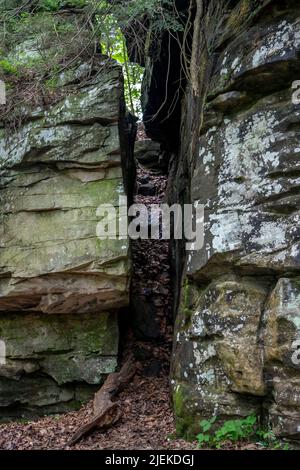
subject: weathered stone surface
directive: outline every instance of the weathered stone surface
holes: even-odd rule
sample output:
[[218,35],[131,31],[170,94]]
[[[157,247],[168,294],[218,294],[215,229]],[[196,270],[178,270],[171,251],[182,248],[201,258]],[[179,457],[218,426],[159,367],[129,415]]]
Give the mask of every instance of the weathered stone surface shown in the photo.
[[116,365],[116,357],[118,349],[118,331],[116,314],[104,312],[100,315],[95,314],[73,315],[52,315],[20,314],[2,314],[0,318],[0,337],[6,346],[6,364],[0,367],[0,376],[19,380],[23,375],[30,374],[34,372],[45,373],[54,379],[58,384],[69,383],[77,380],[92,384],[100,383],[103,375],[113,370]]
[[277,270],[299,268],[299,198],[297,194],[297,188],[300,182],[298,175],[299,165],[298,132],[295,125],[299,122],[299,110],[291,103],[291,91],[288,90],[262,100],[245,112],[237,113],[232,117],[227,117],[219,128],[212,128],[202,137],[200,153],[192,183],[193,198],[205,206],[206,217],[205,244],[203,250],[194,256],[189,268],[191,274],[200,270],[218,254],[223,254],[223,262],[229,261],[239,266],[248,266]]
[[5,139],[3,129],[0,144],[1,178],[0,188],[1,192],[0,293],[0,311],[23,309],[48,313],[66,313],[104,310],[125,305],[127,301],[128,267],[128,240],[99,240],[95,230],[100,219],[96,215],[98,205],[107,203],[117,206],[120,195],[124,194],[122,178],[119,135],[120,103],[122,88],[119,66],[109,64],[107,72],[101,72],[91,85],[76,95],[68,97],[48,110],[40,111],[16,133]]
[[[298,55],[300,48],[300,36],[299,32],[300,24],[297,8],[293,2],[285,2],[291,5],[285,12],[285,5],[282,6],[282,13],[276,11],[276,1],[273,0],[274,10],[257,18],[254,24],[231,42],[220,55],[210,87],[210,94],[215,95],[228,90],[232,90],[234,86],[244,90],[256,88],[256,93],[264,93],[271,87],[274,91],[282,86],[285,77],[293,75],[299,70]],[[276,72],[276,79],[272,81],[272,72]]]
[[[188,253],[175,335],[173,363],[171,376],[175,409],[180,433],[194,433],[201,417],[209,417],[216,413],[220,418],[242,416],[264,409],[267,420],[277,436],[299,440],[300,418],[300,369],[292,359],[299,356],[295,343],[299,338],[300,297],[299,292],[300,252],[299,143],[300,108],[292,99],[292,83],[300,77],[300,37],[299,6],[292,1],[280,2],[274,0],[242,24],[219,44],[209,84],[202,129],[194,138],[199,140],[199,149],[192,155],[188,154],[191,137],[189,131],[198,100],[190,95],[186,100],[183,119],[183,144],[177,168],[172,199],[186,200],[190,197],[193,202],[205,205],[204,244],[202,250]],[[253,2],[238,2],[236,10],[245,8]],[[184,175],[189,184],[185,191],[180,181]],[[179,245],[177,245],[178,257],[182,259]],[[182,265],[177,260],[177,269]]]
[[281,278],[276,285],[269,298],[264,317],[265,326],[264,335],[265,354],[267,363],[272,363],[273,361],[278,365],[279,362],[288,368],[300,370],[300,366],[292,362],[293,348],[293,343],[300,339],[300,278],[291,279],[285,278]]

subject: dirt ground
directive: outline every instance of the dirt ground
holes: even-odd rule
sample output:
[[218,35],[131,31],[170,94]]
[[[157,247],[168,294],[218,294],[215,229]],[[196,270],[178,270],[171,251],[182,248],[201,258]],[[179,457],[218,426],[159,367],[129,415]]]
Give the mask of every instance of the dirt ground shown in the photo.
[[[169,405],[168,378],[148,378],[137,375],[131,384],[127,386],[119,396],[119,400],[123,414],[121,420],[113,427],[105,432],[95,432],[80,441],[73,449],[84,450],[150,450],[171,449],[182,450],[193,449],[197,447],[196,443],[188,443],[180,439],[174,440],[175,428],[173,414]],[[84,423],[92,415],[92,401],[79,411],[68,413],[64,415],[43,418],[35,422],[0,424],[0,449],[4,450],[57,449],[67,449],[66,444],[78,427]]]

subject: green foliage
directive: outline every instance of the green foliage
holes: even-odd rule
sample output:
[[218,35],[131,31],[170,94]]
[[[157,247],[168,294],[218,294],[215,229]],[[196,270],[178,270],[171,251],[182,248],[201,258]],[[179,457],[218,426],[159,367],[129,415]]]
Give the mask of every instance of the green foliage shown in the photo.
[[141,86],[144,73],[144,69],[139,64],[130,62],[127,49],[125,38],[119,25],[114,15],[110,14],[106,16],[105,21],[99,16],[97,17],[100,33],[100,43],[102,52],[118,62],[122,65],[125,79],[124,83],[125,87],[125,99],[128,107],[132,114],[139,116],[142,113],[140,100]]
[[232,443],[236,443],[246,441],[253,441],[265,448],[276,450],[289,450],[289,445],[281,442],[277,439],[273,431],[260,428],[257,430],[257,416],[251,415],[243,419],[229,420],[222,424],[219,428],[213,430],[213,426],[216,422],[217,418],[215,416],[209,420],[202,420],[200,423],[201,432],[197,436],[199,448],[206,447],[221,449],[225,444]]
[[[26,40],[33,38],[39,40],[41,49],[43,49],[52,45],[54,41],[59,44],[61,39],[59,36],[67,33],[74,34],[76,33],[75,26],[70,21],[59,18],[49,11],[43,11],[33,15],[27,12],[22,12],[18,17],[12,16],[6,19],[2,24],[0,20],[0,35],[2,47],[7,50],[13,50],[14,47]],[[64,43],[65,48],[69,43]]]
[[61,4],[61,1],[59,0],[40,0],[39,5],[42,10],[47,11],[56,11],[60,8]]
[[45,87],[50,90],[55,90],[57,88],[58,80],[56,76],[55,75],[45,81]]
[[151,27],[154,32],[169,30],[173,32],[183,30],[183,23],[180,15],[176,9],[174,4],[174,0],[144,0],[138,1],[134,0],[130,0],[126,2],[111,1],[113,2],[101,1],[99,3],[99,9],[106,8],[108,3],[112,4],[111,10],[121,28],[128,28],[129,24],[135,21],[140,22],[142,18],[146,18],[151,21]]
[[201,447],[205,444],[210,444],[214,438],[207,432],[212,430],[211,429],[217,418],[218,417],[214,417],[209,420],[202,420],[200,423],[200,427],[202,431],[202,432],[197,435],[197,439],[198,441],[199,447]]
[[89,13],[84,10],[82,14],[74,15],[58,14],[54,11],[50,11],[50,7],[55,7],[59,4],[43,2],[44,8],[37,4],[38,9],[30,10],[24,6],[24,9],[7,10],[0,17],[0,41],[1,45],[0,58],[0,80],[5,80],[7,93],[7,103],[1,112],[1,118],[7,128],[14,128],[20,125],[26,118],[28,110],[36,106],[49,105],[73,90],[63,88],[59,79],[63,71],[76,68],[81,63],[90,61],[95,51],[95,41],[91,37],[91,30],[88,21]]
[[[146,49],[146,45],[149,40],[150,34],[152,38],[159,35],[162,31],[169,30],[174,34],[184,30],[182,18],[175,7],[174,0],[143,0],[139,1],[133,0],[124,1],[110,0],[100,0],[97,4],[97,18],[98,28],[100,32],[100,42],[102,51],[122,64],[125,78],[125,96],[128,107],[134,115],[141,115],[140,93],[144,70],[139,64],[130,62],[127,51],[127,46],[131,50],[135,50],[135,57],[143,58]],[[125,43],[123,32],[126,31],[126,37],[130,40]]]
[[256,423],[257,419],[256,417],[252,415],[244,419],[230,420],[224,423],[222,427],[218,430],[217,430],[215,434],[215,438],[217,442],[222,442],[228,440],[235,442],[247,439],[253,435],[255,430],[254,427]]

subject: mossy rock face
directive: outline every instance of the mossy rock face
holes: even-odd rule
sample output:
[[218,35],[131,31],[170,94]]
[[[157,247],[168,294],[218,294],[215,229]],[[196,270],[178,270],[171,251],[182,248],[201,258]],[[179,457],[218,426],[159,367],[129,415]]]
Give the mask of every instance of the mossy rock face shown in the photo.
[[[68,102],[68,98],[53,108],[37,112],[38,117],[29,122],[7,140],[4,135],[0,141],[1,155],[1,182],[0,313],[0,338],[6,349],[6,363],[0,366],[0,408],[3,407],[3,416],[18,416],[17,410],[26,415],[71,409],[79,403],[76,397],[76,384],[86,384],[84,397],[89,397],[95,386],[101,384],[105,375],[114,371],[117,365],[118,339],[117,311],[128,304],[129,261],[127,240],[102,240],[97,237],[97,208],[102,204],[118,205],[120,195],[124,195],[118,125],[121,118],[118,114],[122,90],[120,71],[116,66],[108,75],[104,84],[101,80]],[[104,102],[101,109],[101,99],[108,100],[110,88],[111,104]],[[23,310],[33,312],[29,315],[22,315]]]
[[[176,320],[174,350],[171,375],[173,399],[179,434],[189,436],[199,432],[199,420],[217,415],[221,419],[232,419],[256,413],[267,419],[278,438],[300,439],[300,371],[299,367],[300,311],[299,284],[300,267],[299,192],[299,107],[292,99],[300,69],[300,36],[299,5],[290,0],[279,6],[278,2],[241,0],[234,5],[223,34],[216,39],[218,51],[208,86],[208,95],[203,112],[204,123],[200,133],[191,137],[201,145],[193,155],[189,154],[191,135],[189,125],[199,118],[193,115],[193,107],[198,113],[197,100],[190,96],[186,101],[183,119],[182,149],[187,155],[181,153],[177,175],[185,175],[187,166],[193,168],[185,195],[181,178],[174,177],[172,200],[191,196],[192,203],[204,205],[204,243],[200,250],[188,253],[186,259],[186,273],[183,277],[179,312]],[[178,259],[178,278],[182,277],[182,257],[179,252]]]
[[257,340],[263,308],[267,293],[267,289],[251,279],[229,276],[213,282],[205,289],[200,289],[192,283],[185,285],[182,295],[182,305],[177,319],[176,328],[177,333],[171,374],[172,380],[173,402],[176,415],[179,419],[179,427],[183,434],[190,436],[199,431],[199,422],[216,414],[220,416],[245,416],[255,413],[259,408],[259,400],[249,400],[247,396],[260,397],[265,395],[266,389],[263,379],[262,347]]

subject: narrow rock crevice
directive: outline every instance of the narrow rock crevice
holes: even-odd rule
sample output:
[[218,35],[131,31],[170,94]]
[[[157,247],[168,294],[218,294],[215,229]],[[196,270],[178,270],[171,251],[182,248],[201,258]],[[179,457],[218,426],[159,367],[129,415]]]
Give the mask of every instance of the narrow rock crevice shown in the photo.
[[[147,138],[144,132],[138,132],[135,155],[137,164],[134,204],[143,205],[146,211],[144,214],[140,213],[144,233],[143,238],[131,241],[132,265],[132,273],[130,303],[130,316],[129,320],[132,330],[132,334],[136,341],[135,358],[142,363],[142,371],[145,375],[156,376],[162,375],[169,376],[169,361],[171,352],[173,328],[172,313],[172,301],[173,297],[171,277],[170,240],[162,239],[162,229],[160,225],[157,234],[157,239],[153,239],[154,223],[160,221],[159,206],[165,201],[167,182],[167,177],[159,167],[159,145]],[[145,148],[145,152],[140,150]]]

